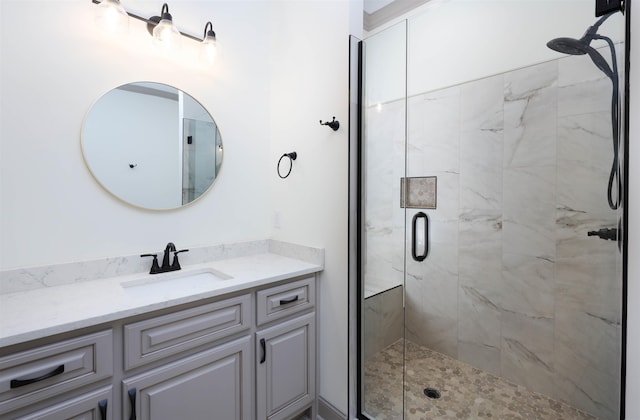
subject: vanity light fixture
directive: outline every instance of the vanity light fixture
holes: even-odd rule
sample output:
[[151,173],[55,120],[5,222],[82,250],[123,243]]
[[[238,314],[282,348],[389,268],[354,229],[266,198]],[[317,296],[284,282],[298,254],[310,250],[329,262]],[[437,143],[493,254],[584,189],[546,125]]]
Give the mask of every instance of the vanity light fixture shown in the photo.
[[[201,43],[200,58],[207,63],[212,63],[215,59],[217,47],[216,35],[210,21],[205,26],[203,39],[180,31],[173,22],[167,3],[163,4],[160,16],[153,16],[148,19],[127,11],[120,3],[120,0],[91,0],[93,3],[98,5],[100,9],[96,17],[96,21],[101,25],[111,30],[119,30],[123,27],[128,30],[128,16],[142,21],[147,24],[147,29],[154,39],[154,43],[166,47],[178,44],[181,38],[180,35]],[[117,23],[111,24],[112,21]]]
[[212,65],[215,61],[217,53],[217,46],[216,35],[213,29],[212,24],[210,21],[206,23],[204,30],[204,38],[201,44],[201,48],[199,56],[201,61],[205,64]]

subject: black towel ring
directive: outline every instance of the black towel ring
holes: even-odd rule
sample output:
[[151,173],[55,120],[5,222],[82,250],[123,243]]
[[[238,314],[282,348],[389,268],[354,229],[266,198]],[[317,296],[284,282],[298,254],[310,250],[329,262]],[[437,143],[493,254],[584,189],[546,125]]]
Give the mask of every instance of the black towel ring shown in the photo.
[[[283,179],[288,177],[290,174],[292,169],[293,163],[293,161],[297,159],[297,154],[294,150],[294,152],[286,153],[281,156],[278,162],[277,167],[277,172],[279,176],[279,177]],[[284,157],[288,157],[290,162],[290,166],[288,172],[283,176],[280,172],[280,165],[283,158],[286,158]]]

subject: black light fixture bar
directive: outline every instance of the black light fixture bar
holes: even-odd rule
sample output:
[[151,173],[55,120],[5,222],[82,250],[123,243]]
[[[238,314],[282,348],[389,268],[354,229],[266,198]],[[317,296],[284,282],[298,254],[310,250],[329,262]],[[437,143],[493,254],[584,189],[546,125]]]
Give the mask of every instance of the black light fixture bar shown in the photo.
[[[127,15],[131,17],[146,23],[147,24],[147,28],[150,33],[152,32],[154,27],[158,24],[160,20],[160,16],[153,16],[148,19],[125,10]],[[200,38],[178,30],[182,36],[193,40],[198,42],[202,42],[204,38]],[[99,4],[103,1],[95,0],[91,0],[95,4]]]

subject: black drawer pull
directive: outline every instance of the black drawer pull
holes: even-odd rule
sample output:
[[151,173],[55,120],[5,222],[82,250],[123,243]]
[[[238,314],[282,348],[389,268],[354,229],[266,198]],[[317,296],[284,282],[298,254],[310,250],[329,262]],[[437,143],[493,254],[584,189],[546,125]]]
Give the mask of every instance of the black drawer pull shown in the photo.
[[260,364],[262,364],[265,362],[266,358],[266,343],[264,338],[262,338],[261,340],[260,338],[261,354]]
[[101,420],[107,420],[107,410],[108,400],[106,399],[99,401],[98,406],[100,412],[101,418]]
[[48,379],[57,375],[64,373],[64,363],[53,370],[39,377],[30,379],[14,379],[10,381],[10,388],[12,389],[17,388]]
[[284,305],[292,303],[298,301],[299,297],[300,296],[296,295],[293,297],[285,299],[281,299],[279,302],[280,305]]

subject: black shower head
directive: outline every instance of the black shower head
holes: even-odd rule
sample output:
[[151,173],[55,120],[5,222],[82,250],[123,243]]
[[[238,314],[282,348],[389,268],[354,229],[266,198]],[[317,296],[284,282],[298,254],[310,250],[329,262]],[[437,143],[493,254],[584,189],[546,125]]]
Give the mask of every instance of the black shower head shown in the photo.
[[602,55],[599,52],[589,45],[592,39],[607,39],[596,34],[596,35],[587,36],[587,35],[579,40],[571,38],[557,38],[553,39],[546,44],[551,49],[561,53],[572,55],[583,55],[588,54],[597,67],[610,78],[614,78],[614,73],[609,65]]
[[553,39],[546,44],[552,50],[565,54],[574,55],[583,55],[588,54],[596,66],[604,73],[616,84],[617,75],[600,53],[590,46],[591,42],[595,39],[605,40],[612,48],[613,61],[615,61],[615,52],[613,49],[613,44],[610,38],[599,35],[597,32],[602,23],[611,16],[617,12],[613,11],[601,17],[594,25],[589,27],[581,39],[565,38],[557,38]]
[[571,38],[555,38],[550,41],[546,44],[549,48],[558,52],[571,55],[585,55],[591,47],[584,41]]

